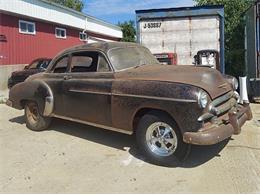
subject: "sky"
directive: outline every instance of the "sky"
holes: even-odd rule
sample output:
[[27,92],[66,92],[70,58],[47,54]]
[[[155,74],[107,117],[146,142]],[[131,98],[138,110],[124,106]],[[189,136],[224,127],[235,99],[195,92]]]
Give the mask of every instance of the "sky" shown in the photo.
[[130,20],[135,20],[135,10],[143,9],[160,8],[178,7],[193,6],[194,4],[193,0],[84,0],[85,2],[85,6],[83,10],[83,12],[90,15],[103,20],[114,24],[118,24],[118,22],[122,22]]

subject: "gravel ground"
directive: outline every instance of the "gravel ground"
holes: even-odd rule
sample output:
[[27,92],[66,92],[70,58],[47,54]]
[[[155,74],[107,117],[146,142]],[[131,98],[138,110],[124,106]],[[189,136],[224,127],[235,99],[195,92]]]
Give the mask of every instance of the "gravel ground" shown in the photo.
[[26,129],[23,112],[8,107],[2,104],[0,109],[0,193],[7,193],[260,193],[260,105],[252,104],[254,118],[243,127],[242,134],[234,136],[229,140],[216,145],[204,147],[198,146],[192,146],[190,157],[177,168],[169,168],[152,165],[143,161],[135,148],[134,137],[62,120],[55,120],[49,131],[35,132]]

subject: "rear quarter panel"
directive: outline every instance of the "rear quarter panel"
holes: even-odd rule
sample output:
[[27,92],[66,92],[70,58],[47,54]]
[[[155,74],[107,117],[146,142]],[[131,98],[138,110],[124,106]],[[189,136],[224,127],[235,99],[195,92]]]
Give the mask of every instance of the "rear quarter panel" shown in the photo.
[[18,84],[11,88],[9,94],[9,100],[12,101],[12,106],[17,109],[23,109],[24,107],[24,102],[27,101],[34,101],[38,104],[41,114],[43,114],[43,112],[45,104],[45,97],[49,96],[48,95],[48,92],[44,86],[41,80],[32,80],[30,81],[26,81]]

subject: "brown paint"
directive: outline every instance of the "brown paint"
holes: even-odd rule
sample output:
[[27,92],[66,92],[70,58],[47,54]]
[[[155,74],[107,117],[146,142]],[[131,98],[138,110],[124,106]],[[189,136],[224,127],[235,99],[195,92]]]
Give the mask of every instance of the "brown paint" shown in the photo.
[[[210,102],[219,97],[232,91],[231,87],[220,73],[214,69],[188,66],[146,65],[117,72],[108,72],[104,73],[98,72],[76,73],[52,73],[52,67],[59,58],[65,54],[78,51],[92,51],[101,52],[106,55],[109,50],[118,47],[140,47],[139,45],[131,43],[96,43],[76,47],[66,50],[54,59],[49,66],[47,72],[32,76],[24,82],[15,86],[10,91],[8,104],[17,109],[23,109],[23,104],[25,100],[31,100],[36,101],[42,113],[45,106],[45,99],[51,93],[46,89],[46,84],[52,91],[54,98],[54,108],[52,116],[58,116],[77,121],[105,126],[109,129],[118,129],[127,131],[131,133],[135,130],[135,126],[139,119],[141,111],[158,110],[165,112],[174,119],[182,132],[184,141],[188,143],[204,145],[216,143],[226,138],[239,130],[246,120],[250,120],[252,116],[249,105],[241,106],[236,105],[226,112],[221,116],[216,116],[216,120],[209,121],[205,123],[197,121],[202,114],[207,113],[209,108],[204,109],[200,108],[197,101],[197,97],[200,90],[204,90],[208,93]],[[239,111],[236,115],[232,109],[236,109]]]

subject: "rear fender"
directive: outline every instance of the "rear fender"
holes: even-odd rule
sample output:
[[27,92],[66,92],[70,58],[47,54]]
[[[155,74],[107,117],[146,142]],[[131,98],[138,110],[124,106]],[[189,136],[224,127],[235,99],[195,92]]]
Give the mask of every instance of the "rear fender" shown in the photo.
[[35,101],[38,105],[40,112],[43,116],[49,116],[53,113],[54,105],[54,99],[53,94],[50,87],[43,81],[41,80],[31,80],[33,81],[29,81],[21,83],[16,85],[12,88],[11,89],[9,93],[9,100],[11,100],[14,108],[19,109],[23,109],[24,107],[24,103],[27,101]]

